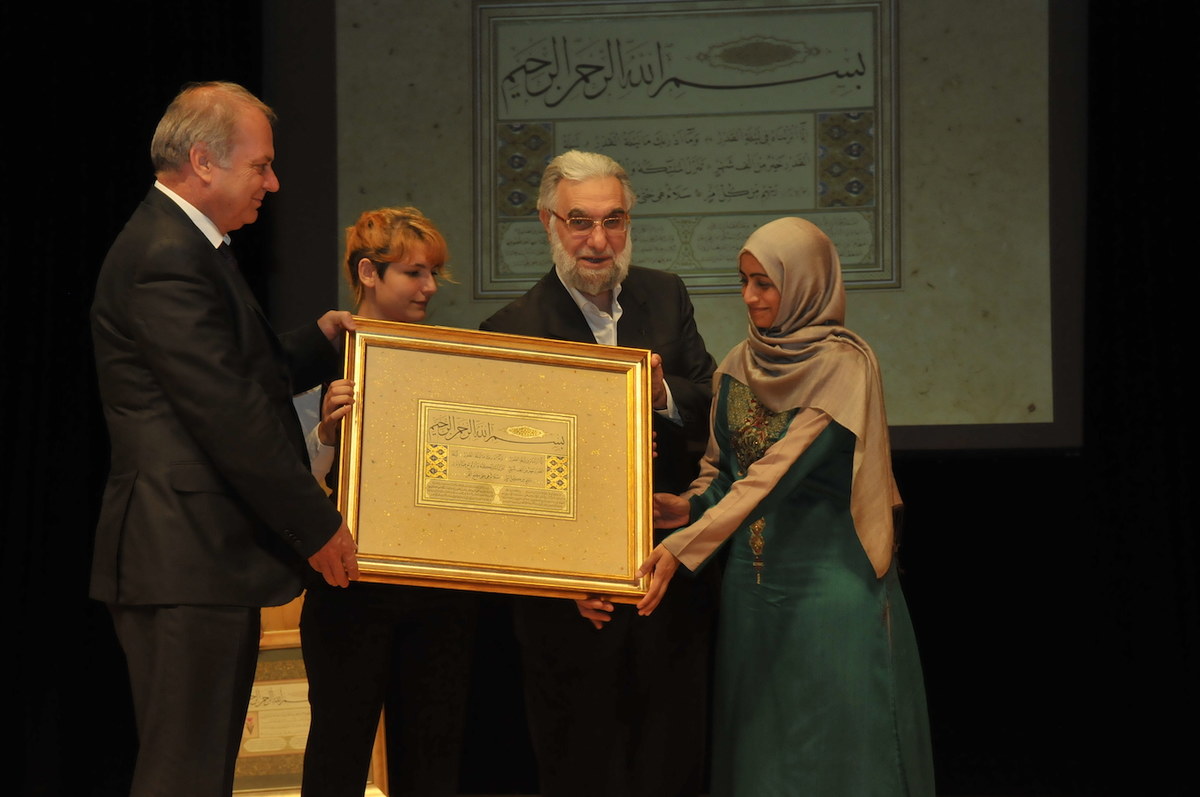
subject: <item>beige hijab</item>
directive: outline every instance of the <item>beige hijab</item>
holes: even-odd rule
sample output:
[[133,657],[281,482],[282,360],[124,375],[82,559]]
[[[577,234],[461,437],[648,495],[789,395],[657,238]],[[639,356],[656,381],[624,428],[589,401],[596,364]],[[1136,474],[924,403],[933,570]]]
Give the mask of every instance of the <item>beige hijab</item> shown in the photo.
[[779,313],[771,330],[760,330],[751,325],[747,339],[729,353],[719,369],[747,385],[764,405],[776,413],[796,408],[818,408],[856,436],[851,497],[851,511],[860,541],[879,578],[883,576],[891,565],[895,539],[893,509],[902,503],[892,474],[890,446],[879,365],[868,343],[844,327],[845,299],[839,256],[831,241],[818,227],[800,218],[780,218],[761,227],[748,238],[741,252],[748,252],[758,260],[781,294]]

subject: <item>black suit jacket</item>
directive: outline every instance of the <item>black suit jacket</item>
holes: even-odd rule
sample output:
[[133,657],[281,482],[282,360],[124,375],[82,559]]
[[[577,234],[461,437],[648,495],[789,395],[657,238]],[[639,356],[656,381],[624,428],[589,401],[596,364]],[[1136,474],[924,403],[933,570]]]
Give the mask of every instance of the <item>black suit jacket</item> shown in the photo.
[[282,338],[274,333],[238,269],[218,252],[178,205],[157,189],[151,189],[113,244],[100,271],[91,317],[100,392],[111,443],[111,464],[96,535],[91,588],[93,598],[119,604],[279,605],[299,595],[305,559],[317,551],[339,527],[340,518],[308,470],[304,440],[292,401],[293,394],[336,375],[340,358],[315,323]]
[[[707,442],[714,362],[695,325],[693,307],[682,280],[673,273],[631,266],[617,299],[623,311],[617,326],[617,342],[622,346],[648,349],[662,356],[664,376],[683,421],[683,427],[655,414],[653,425],[656,436],[657,457],[654,462],[654,490],[681,493],[694,479]],[[481,323],[481,330],[579,342],[595,342],[594,336],[582,313],[552,268],[529,291]]]

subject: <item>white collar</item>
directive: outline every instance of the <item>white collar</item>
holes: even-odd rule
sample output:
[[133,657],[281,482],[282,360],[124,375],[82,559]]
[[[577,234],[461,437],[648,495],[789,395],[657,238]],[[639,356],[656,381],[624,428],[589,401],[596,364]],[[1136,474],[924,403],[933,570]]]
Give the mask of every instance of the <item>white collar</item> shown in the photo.
[[230,237],[226,234],[222,234],[211,220],[186,200],[160,182],[156,180],[154,186],[175,202],[188,216],[197,227],[210,241],[215,249],[222,243],[230,244]]

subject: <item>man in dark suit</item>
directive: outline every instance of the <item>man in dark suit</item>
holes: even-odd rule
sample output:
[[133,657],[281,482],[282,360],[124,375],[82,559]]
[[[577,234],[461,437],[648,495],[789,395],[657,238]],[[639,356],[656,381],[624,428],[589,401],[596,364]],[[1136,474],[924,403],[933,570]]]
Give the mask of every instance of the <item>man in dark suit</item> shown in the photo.
[[150,148],[157,181],[112,245],[100,271],[92,311],[92,330],[100,391],[111,443],[111,464],[96,535],[90,595],[108,604],[128,665],[140,744],[131,795],[229,795],[256,662],[260,606],[284,604],[299,594],[305,560],[331,583],[343,586],[358,575],[353,538],[308,469],[305,445],[292,400],[293,394],[336,374],[339,359],[331,341],[353,323],[348,313],[330,312],[311,326],[277,338],[228,252],[229,232],[255,221],[264,196],[280,187],[273,169],[272,111],[236,84],[210,83],[187,86],[169,106],[156,131]]
[[[701,790],[704,771],[710,637],[717,575],[712,569],[691,580],[665,616],[638,617],[632,605],[615,605],[600,595],[577,601],[520,597],[513,600],[514,624],[521,647],[527,712],[543,797],[695,797]],[[480,329],[539,337],[651,349],[653,420],[656,442],[654,490],[678,493],[692,482],[707,439],[713,362],[695,325],[692,305],[682,281],[674,274],[631,266],[630,213],[636,199],[623,168],[605,155],[574,151],[555,157],[542,177],[538,202],[539,217],[547,232],[555,267],[524,295],[482,322]]]

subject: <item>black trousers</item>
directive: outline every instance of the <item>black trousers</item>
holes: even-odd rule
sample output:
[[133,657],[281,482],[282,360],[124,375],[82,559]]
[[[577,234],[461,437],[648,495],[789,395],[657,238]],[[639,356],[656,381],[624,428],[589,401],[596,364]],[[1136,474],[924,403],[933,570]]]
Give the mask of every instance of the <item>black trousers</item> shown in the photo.
[[708,567],[694,576],[683,569],[676,575],[660,607],[649,617],[639,617],[634,606],[616,603],[612,619],[600,630],[580,616],[573,600],[520,597],[513,600],[515,631],[521,646],[527,716],[538,766],[541,797],[697,797],[704,785],[707,743],[711,647],[719,571]]
[[160,797],[165,794],[181,797],[228,797],[232,791],[236,761],[254,677],[259,641],[260,613],[257,607],[189,606],[126,606],[109,604],[115,630],[128,662],[139,744],[130,797]]
[[301,792],[307,797],[362,797],[381,709],[385,709],[389,795],[439,797],[456,795],[476,616],[476,595],[452,590],[377,584],[361,582],[344,589],[316,585],[306,592],[300,623],[303,656],[309,684],[311,723],[305,753]]

